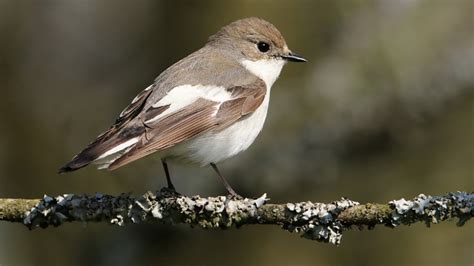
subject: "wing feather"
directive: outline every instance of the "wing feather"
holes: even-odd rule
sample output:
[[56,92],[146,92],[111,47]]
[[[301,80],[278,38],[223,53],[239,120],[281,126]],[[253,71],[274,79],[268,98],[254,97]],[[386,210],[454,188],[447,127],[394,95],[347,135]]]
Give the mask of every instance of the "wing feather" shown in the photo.
[[195,136],[208,130],[212,129],[215,124],[215,119],[213,115],[216,109],[217,104],[216,102],[200,99],[192,104],[159,120],[159,122],[147,126],[149,130],[141,141],[126,153],[111,164],[107,170],[113,170],[131,162],[146,156],[159,150],[163,150]]
[[[101,134],[92,142],[72,159],[69,163],[60,168],[59,173],[73,171],[86,166],[103,154],[107,152],[107,151],[143,134],[145,131],[145,127],[136,122],[137,117],[143,109],[147,99],[152,91],[152,85],[141,92],[137,95],[130,105],[125,108],[112,126],[108,130]],[[163,112],[167,108],[162,108],[159,111]],[[158,111],[154,111],[155,115]]]
[[108,170],[113,170],[155,152],[169,148],[177,144],[188,140],[202,133],[214,130],[221,130],[252,113],[261,105],[265,97],[266,91],[266,85],[262,80],[258,79],[254,82],[246,86],[236,86],[228,89],[232,94],[232,98],[223,102],[218,102],[200,98],[191,104],[177,111],[145,125],[147,129],[138,143],[124,154],[113,162],[108,168]]

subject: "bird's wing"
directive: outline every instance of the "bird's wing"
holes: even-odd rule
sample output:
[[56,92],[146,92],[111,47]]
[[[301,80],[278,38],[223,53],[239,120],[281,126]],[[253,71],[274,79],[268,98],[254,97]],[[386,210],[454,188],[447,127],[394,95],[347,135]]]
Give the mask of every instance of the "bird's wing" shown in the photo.
[[[157,151],[165,149],[192,138],[199,134],[213,130],[221,130],[255,111],[263,102],[266,92],[266,84],[260,79],[256,78],[254,82],[241,86],[233,86],[229,88],[206,86],[191,86],[187,85],[174,88],[163,98],[149,109],[143,112],[143,123],[145,130],[136,144],[108,166],[110,171]],[[155,109],[167,107],[165,111],[158,113],[151,113]]]
[[[145,129],[141,124],[134,123],[134,119],[142,112],[147,99],[150,95],[153,89],[154,85],[151,85],[137,95],[130,104],[124,109],[111,127],[106,131],[100,135],[68,163],[59,170],[60,173],[73,171],[83,167],[95,160],[103,154],[110,150],[130,142],[130,140],[142,135],[145,131]],[[166,107],[162,107],[159,111],[163,112]],[[151,112],[157,113],[157,110],[151,110]]]
[[[209,46],[205,46],[187,57],[179,61],[161,73],[156,79],[153,85],[142,91],[120,115],[109,129],[98,137],[68,163],[59,170],[59,173],[73,171],[92,163],[99,164],[99,168],[105,168],[115,161],[115,165],[110,167],[115,168],[142,157],[157,150],[172,146],[207,130],[216,130],[232,123],[251,111],[253,107],[258,107],[262,100],[265,93],[265,84],[238,63]],[[222,89],[206,91],[206,88],[212,88],[211,83]],[[201,94],[192,94],[199,91],[191,88],[202,88]],[[263,91],[249,97],[252,91]],[[221,65],[226,67],[216,68],[216,61]],[[203,76],[208,77],[205,85],[202,80]],[[241,108],[241,114],[236,116],[239,108]],[[181,120],[193,122],[185,124]],[[193,86],[188,84],[202,84]],[[208,56],[210,52],[214,56]],[[167,97],[171,95],[176,97]]]

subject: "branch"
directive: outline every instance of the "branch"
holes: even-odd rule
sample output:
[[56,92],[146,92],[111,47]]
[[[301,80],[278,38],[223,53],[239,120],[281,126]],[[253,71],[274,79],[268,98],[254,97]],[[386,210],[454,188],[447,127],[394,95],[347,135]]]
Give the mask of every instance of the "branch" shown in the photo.
[[22,223],[31,229],[40,227],[45,228],[51,225],[58,226],[65,222],[79,221],[86,222],[99,222],[104,221],[121,226],[131,223],[154,222],[173,224],[183,223],[204,228],[220,228],[237,227],[250,224],[272,224],[279,225],[287,231],[300,233],[303,237],[324,242],[339,244],[344,230],[348,230],[352,226],[373,228],[377,224],[393,227],[420,222],[425,222],[427,226],[455,217],[459,219],[456,225],[461,226],[474,215],[474,194],[463,192],[450,193],[444,196],[426,196],[421,194],[412,200],[399,199],[391,201],[387,204],[378,204],[368,203],[363,205],[345,198],[328,204],[307,202],[279,204],[267,204],[268,198],[264,195],[256,199],[232,199],[222,196],[205,198],[198,196],[188,197],[169,192],[163,189],[157,193],[148,192],[138,197],[127,194],[116,196],[97,194],[92,196],[67,194],[53,198],[45,195],[42,199],[0,199],[0,220]]

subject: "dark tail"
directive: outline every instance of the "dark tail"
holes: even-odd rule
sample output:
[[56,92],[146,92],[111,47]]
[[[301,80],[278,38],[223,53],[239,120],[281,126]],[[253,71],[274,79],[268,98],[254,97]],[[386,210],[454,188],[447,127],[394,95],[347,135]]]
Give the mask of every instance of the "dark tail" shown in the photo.
[[71,161],[59,169],[58,173],[60,174],[77,170],[86,166],[96,159],[96,158],[90,155],[85,154],[83,153],[87,150],[84,150],[73,158]]
[[107,143],[102,142],[102,136],[99,136],[95,141],[91,143],[82,151],[78,154],[68,163],[59,169],[58,173],[60,174],[77,170],[86,166],[96,159],[100,155],[102,151],[110,145],[106,145]]
[[78,154],[68,163],[59,169],[58,173],[60,174],[77,170],[86,166],[96,159],[101,153],[109,147],[111,143],[110,138],[114,129],[112,126],[110,129],[100,135],[84,149]]
[[95,160],[102,154],[108,150],[132,138],[140,135],[145,132],[145,127],[133,126],[128,127],[120,128],[111,127],[110,129],[99,136],[83,150],[77,155],[68,163],[59,169],[58,173],[64,173],[74,171],[84,167],[88,165]]
[[110,129],[100,135],[91,143],[83,150],[78,154],[68,163],[59,169],[58,173],[64,173],[74,171],[84,167],[88,165],[97,158],[104,152],[115,145],[121,141],[116,137],[114,137],[114,133],[116,133],[116,129],[112,126]]

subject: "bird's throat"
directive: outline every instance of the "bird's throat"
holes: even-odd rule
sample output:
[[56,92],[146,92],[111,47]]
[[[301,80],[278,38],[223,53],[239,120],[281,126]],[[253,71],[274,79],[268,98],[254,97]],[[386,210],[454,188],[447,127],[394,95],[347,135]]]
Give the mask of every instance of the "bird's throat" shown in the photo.
[[269,59],[259,60],[253,61],[244,59],[241,62],[242,65],[253,74],[257,76],[264,81],[268,89],[272,88],[271,87],[278,77],[285,62],[284,60],[274,59]]

